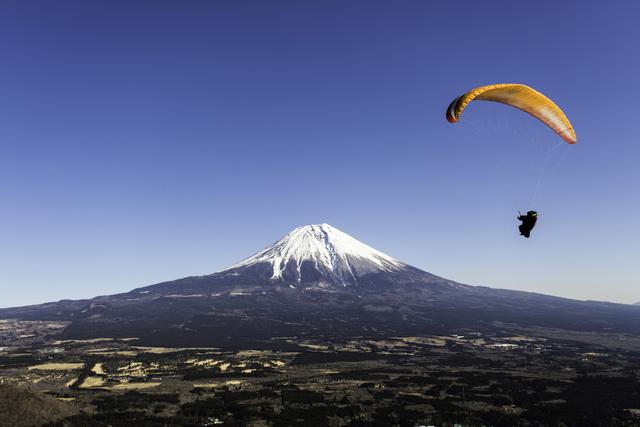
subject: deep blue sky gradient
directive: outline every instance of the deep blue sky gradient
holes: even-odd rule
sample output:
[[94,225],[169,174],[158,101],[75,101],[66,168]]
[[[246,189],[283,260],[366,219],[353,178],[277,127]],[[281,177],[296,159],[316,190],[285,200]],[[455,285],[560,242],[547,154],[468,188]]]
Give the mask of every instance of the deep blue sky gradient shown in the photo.
[[[575,298],[630,302],[640,301],[640,125],[637,102],[640,97],[640,3],[636,1],[531,2],[331,1],[3,1],[0,8],[0,307],[115,293],[165,280],[214,272],[249,255],[299,225],[326,222],[399,259],[436,274],[465,283],[532,291]],[[469,107],[459,124],[447,124],[443,114],[450,100],[475,86],[499,82],[524,82],[551,96],[566,112],[577,130],[579,144],[569,147],[535,119],[501,105],[479,102]],[[530,241],[517,236],[516,209],[538,208],[542,218]]]

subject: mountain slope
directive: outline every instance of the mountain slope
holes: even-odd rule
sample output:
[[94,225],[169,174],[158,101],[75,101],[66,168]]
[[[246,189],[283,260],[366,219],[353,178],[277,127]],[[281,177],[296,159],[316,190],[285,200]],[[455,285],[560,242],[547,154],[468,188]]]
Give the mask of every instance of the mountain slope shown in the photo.
[[22,427],[43,425],[54,422],[72,415],[79,412],[78,408],[66,402],[62,402],[48,395],[34,389],[7,384],[0,384],[0,426]]

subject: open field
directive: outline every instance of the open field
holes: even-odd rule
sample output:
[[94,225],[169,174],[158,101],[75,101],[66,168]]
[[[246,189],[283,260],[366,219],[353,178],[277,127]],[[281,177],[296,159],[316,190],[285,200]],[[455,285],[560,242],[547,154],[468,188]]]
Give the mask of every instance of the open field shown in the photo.
[[382,339],[355,337],[345,340],[273,337],[273,348],[282,343],[286,351],[245,348],[161,348],[136,345],[136,339],[55,340],[47,326],[31,323],[21,326],[35,332],[22,344],[15,333],[0,343],[0,383],[26,388],[74,405],[77,412],[59,425],[96,425],[130,425],[134,422],[144,425],[403,425],[560,425],[640,425],[640,384],[637,377],[640,364],[638,338],[624,335],[584,334],[538,328],[524,329],[502,324],[491,334],[460,330],[453,335],[392,337]]

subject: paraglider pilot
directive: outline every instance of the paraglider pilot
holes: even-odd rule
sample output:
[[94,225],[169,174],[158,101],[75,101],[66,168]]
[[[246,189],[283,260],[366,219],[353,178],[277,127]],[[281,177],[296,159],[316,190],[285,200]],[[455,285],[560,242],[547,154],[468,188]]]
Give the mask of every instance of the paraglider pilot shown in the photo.
[[516,218],[522,222],[519,226],[520,235],[524,236],[525,238],[529,238],[531,230],[533,229],[536,223],[537,219],[537,215],[538,215],[536,211],[528,211],[526,215],[521,215]]

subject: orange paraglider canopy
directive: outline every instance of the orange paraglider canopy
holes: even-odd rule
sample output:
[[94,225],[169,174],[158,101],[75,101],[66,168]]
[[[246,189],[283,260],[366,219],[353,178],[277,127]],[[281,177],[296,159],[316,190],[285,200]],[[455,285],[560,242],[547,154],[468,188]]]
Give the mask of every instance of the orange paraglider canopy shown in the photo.
[[462,113],[469,103],[474,100],[482,100],[502,103],[519,109],[535,117],[552,129],[565,141],[570,144],[577,143],[577,137],[572,125],[562,110],[552,101],[541,93],[525,85],[519,84],[495,84],[476,88],[455,99],[449,106],[446,113],[446,117],[449,122],[454,123],[458,121]]

